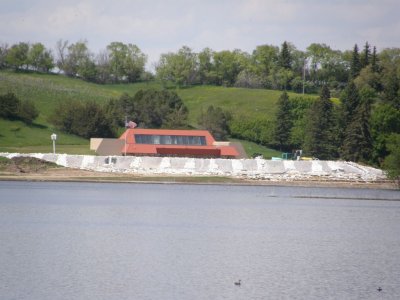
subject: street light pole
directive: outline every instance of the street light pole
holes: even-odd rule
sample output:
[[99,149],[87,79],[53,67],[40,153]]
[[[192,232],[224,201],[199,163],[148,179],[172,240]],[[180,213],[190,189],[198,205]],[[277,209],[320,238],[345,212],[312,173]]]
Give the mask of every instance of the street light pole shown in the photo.
[[53,143],[53,154],[54,154],[56,153],[55,142],[57,138],[57,136],[54,132],[51,136],[51,139]]

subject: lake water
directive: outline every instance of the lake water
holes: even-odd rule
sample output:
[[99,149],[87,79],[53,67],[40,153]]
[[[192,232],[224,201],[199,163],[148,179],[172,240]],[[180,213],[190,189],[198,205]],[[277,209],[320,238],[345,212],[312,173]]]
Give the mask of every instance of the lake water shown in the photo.
[[[140,184],[55,183],[0,182],[0,299],[400,299],[400,200],[400,192],[384,190],[255,186]],[[233,285],[239,278],[242,286]]]

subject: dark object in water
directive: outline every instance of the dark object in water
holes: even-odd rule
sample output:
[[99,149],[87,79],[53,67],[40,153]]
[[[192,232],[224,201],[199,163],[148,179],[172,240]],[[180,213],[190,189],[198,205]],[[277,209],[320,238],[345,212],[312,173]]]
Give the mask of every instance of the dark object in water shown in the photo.
[[241,280],[240,279],[236,282],[233,283],[237,286],[240,286],[241,284]]
[[381,292],[382,290],[382,288],[380,287],[378,287],[377,291]]

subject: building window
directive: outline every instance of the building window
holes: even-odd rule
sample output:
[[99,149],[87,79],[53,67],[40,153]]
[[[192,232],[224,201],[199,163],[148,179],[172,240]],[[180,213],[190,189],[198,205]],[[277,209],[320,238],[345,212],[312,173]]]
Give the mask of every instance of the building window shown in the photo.
[[206,145],[206,140],[205,136],[188,136],[166,135],[159,135],[139,134],[134,134],[136,144],[149,144],[158,145],[156,144],[165,145],[192,145],[201,146]]

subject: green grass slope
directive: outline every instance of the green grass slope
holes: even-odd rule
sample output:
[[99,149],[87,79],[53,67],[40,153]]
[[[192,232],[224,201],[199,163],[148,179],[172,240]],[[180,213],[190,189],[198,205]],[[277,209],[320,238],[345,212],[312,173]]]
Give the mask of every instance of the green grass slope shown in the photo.
[[[59,152],[63,151],[67,153],[89,153],[89,141],[75,136],[63,134],[54,129],[48,121],[49,117],[59,101],[74,100],[84,101],[91,100],[103,103],[112,98],[117,98],[125,92],[132,96],[140,89],[156,88],[161,90],[162,84],[155,82],[130,84],[100,85],[86,82],[82,80],[70,78],[62,75],[53,75],[29,73],[18,73],[7,71],[0,71],[0,94],[11,92],[15,93],[21,100],[32,100],[41,114],[31,127],[17,121],[8,121],[0,119],[0,151],[39,152],[48,152],[52,150],[50,136],[53,131],[59,135],[57,142]],[[234,117],[243,118],[251,118],[262,117],[272,121],[276,108],[276,103],[282,92],[279,91],[256,89],[232,88],[209,86],[198,86],[190,88],[175,89],[189,110],[189,123],[196,128],[198,117],[202,110],[206,110],[210,104],[231,112]],[[268,149],[258,149],[260,153],[270,153]],[[246,146],[249,154],[255,152]]]
[[[260,89],[233,88],[210,86],[197,86],[190,88],[178,90],[178,93],[188,108],[190,113],[189,118],[190,124],[196,126],[197,124],[197,119],[203,109],[205,112],[210,105],[217,106],[232,113],[233,117],[252,118],[257,118],[261,117],[273,121],[276,110],[276,104],[282,92],[280,91]],[[300,95],[292,93],[289,93],[289,96]]]

